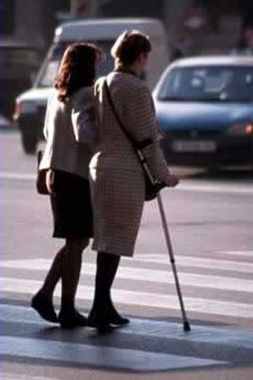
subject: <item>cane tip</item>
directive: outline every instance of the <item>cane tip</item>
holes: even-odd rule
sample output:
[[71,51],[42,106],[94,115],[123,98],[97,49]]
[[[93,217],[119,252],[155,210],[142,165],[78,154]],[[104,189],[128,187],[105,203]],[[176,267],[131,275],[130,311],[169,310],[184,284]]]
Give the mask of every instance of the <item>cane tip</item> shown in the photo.
[[188,321],[185,321],[184,324],[184,331],[186,332],[190,332],[191,330],[191,329],[190,325]]

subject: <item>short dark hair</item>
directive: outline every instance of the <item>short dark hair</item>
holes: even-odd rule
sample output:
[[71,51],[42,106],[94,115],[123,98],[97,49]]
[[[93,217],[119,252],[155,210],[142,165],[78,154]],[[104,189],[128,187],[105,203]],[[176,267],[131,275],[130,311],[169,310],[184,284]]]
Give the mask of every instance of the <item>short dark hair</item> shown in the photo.
[[64,53],[63,57],[61,61],[58,73],[54,82],[54,86],[58,91],[58,99],[64,103],[71,95],[82,87],[92,86],[94,82],[96,72],[95,71],[95,63],[99,55],[103,55],[100,49],[96,47],[96,45],[85,43],[75,43],[68,46]]
[[149,53],[152,49],[151,43],[149,37],[139,31],[135,30],[126,31],[121,34],[117,39],[114,44],[111,50],[111,54],[114,59],[118,60],[118,62],[124,65],[130,65],[134,63],[142,53]]

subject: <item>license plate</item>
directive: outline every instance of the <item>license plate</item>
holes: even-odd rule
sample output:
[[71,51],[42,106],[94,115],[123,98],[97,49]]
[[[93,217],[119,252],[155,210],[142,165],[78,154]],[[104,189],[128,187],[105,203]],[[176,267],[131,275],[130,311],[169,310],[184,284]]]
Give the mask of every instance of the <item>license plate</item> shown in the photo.
[[189,152],[187,153],[194,152],[200,152],[211,153],[216,151],[216,143],[213,141],[205,141],[201,140],[197,141],[189,141],[177,140],[172,143],[172,147],[173,151],[178,152]]

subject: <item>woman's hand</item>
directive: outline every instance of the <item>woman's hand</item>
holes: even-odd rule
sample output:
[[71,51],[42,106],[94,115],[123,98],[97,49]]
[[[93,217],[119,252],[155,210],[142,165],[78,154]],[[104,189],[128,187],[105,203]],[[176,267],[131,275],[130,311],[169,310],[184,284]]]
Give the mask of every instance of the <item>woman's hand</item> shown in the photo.
[[49,194],[53,194],[54,190],[54,171],[50,169],[49,169],[46,174],[46,186],[48,190]]
[[167,180],[167,182],[166,182],[169,188],[170,187],[176,187],[178,185],[179,181],[179,179],[177,178],[178,177],[172,174],[169,174]]

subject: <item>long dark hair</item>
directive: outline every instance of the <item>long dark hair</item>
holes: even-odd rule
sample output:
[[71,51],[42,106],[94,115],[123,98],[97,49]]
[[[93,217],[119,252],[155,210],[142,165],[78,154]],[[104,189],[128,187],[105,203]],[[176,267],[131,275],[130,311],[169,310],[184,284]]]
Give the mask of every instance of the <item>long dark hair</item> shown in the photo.
[[69,46],[65,51],[62,59],[60,65],[58,73],[54,82],[54,86],[58,91],[58,99],[63,102],[66,102],[72,94],[81,88],[84,87],[92,86],[94,82],[96,71],[96,61],[100,58],[102,54],[101,50],[92,44],[84,43],[74,43]]

